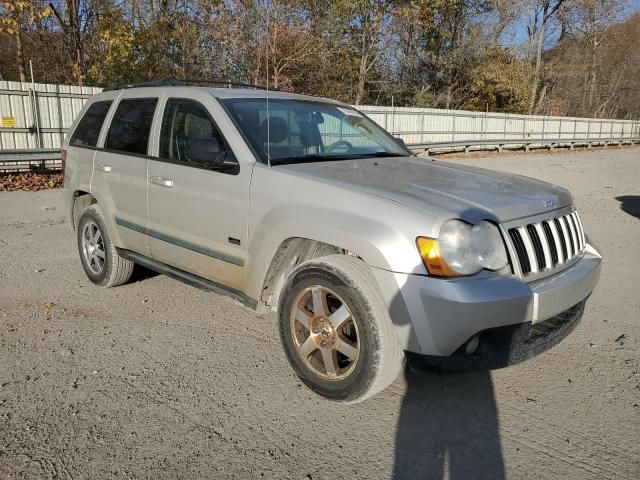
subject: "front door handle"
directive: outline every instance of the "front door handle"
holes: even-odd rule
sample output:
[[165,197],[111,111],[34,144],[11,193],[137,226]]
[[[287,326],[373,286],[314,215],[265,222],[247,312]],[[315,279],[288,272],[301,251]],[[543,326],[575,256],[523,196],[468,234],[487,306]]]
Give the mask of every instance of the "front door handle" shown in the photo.
[[156,176],[152,176],[150,179],[151,183],[169,188],[173,188],[173,181],[174,180],[163,177]]
[[100,164],[95,166],[95,169],[107,173],[111,172],[111,166]]

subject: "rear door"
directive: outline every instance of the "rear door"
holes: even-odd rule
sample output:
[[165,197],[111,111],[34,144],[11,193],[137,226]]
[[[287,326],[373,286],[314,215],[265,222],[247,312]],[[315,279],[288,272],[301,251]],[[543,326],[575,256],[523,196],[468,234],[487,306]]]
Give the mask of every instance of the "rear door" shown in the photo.
[[[184,97],[180,97],[180,92],[169,88],[164,104],[154,158],[149,160],[149,215],[148,232],[153,258],[175,267],[241,291],[245,289],[245,277],[249,187],[251,170],[247,165],[239,163],[225,135],[214,118],[227,117],[209,92],[190,89]],[[236,167],[225,171],[211,169],[215,159],[198,163],[191,162],[185,152],[190,141],[212,138],[218,139],[227,162],[237,162]]]
[[110,231],[114,233],[114,241],[117,246],[150,256],[150,248],[148,238],[145,233],[147,221],[147,173],[148,153],[154,116],[158,106],[161,89],[145,89],[143,96],[140,91],[123,92],[111,116],[109,127],[103,135],[102,148],[98,150],[94,162],[94,174],[92,182],[92,190],[110,223]]

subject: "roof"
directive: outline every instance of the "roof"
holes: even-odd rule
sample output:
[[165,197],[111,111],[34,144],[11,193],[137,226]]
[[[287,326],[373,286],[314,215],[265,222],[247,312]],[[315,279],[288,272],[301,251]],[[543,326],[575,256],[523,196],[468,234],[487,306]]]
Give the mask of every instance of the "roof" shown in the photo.
[[[205,90],[209,91],[214,97],[222,99],[237,98],[262,98],[291,99],[311,101],[320,101],[337,104],[343,104],[335,100],[291,93],[278,90],[269,90],[269,86],[255,85],[235,82],[228,80],[213,79],[211,80],[185,80],[169,78],[159,80],[134,84],[126,84],[104,89],[104,93],[121,91],[123,90],[132,91],[153,89],[154,90],[180,90],[183,92],[190,89]],[[203,86],[206,84],[212,85],[222,85],[222,87]]]

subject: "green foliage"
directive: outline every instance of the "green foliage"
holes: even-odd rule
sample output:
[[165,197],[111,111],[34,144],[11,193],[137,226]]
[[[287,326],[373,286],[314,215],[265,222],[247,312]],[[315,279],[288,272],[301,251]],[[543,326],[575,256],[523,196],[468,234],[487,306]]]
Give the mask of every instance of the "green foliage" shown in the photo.
[[526,113],[529,105],[529,96],[530,92],[527,73],[524,63],[516,59],[508,52],[502,49],[491,49],[486,56],[471,69],[470,99],[465,105],[465,109],[483,110],[487,107],[489,111],[518,113]]
[[136,36],[130,23],[124,19],[121,11],[114,9],[110,9],[102,13],[100,21],[92,35],[89,39],[88,44],[91,55],[94,55],[101,60],[92,64],[89,69],[88,79],[92,84],[105,85],[116,84],[131,79],[131,73],[136,71],[139,67],[136,58]]

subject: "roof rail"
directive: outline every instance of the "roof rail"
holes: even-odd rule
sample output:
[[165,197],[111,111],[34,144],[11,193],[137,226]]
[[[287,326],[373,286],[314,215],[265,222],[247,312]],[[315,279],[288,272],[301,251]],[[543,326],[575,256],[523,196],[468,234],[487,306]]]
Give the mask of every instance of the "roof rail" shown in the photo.
[[279,90],[272,87],[247,83],[237,82],[225,79],[186,79],[164,78],[164,79],[152,81],[137,83],[114,85],[110,87],[107,87],[103,90],[106,91],[144,87],[184,86],[203,85],[218,85],[229,88],[235,87],[268,90]]

